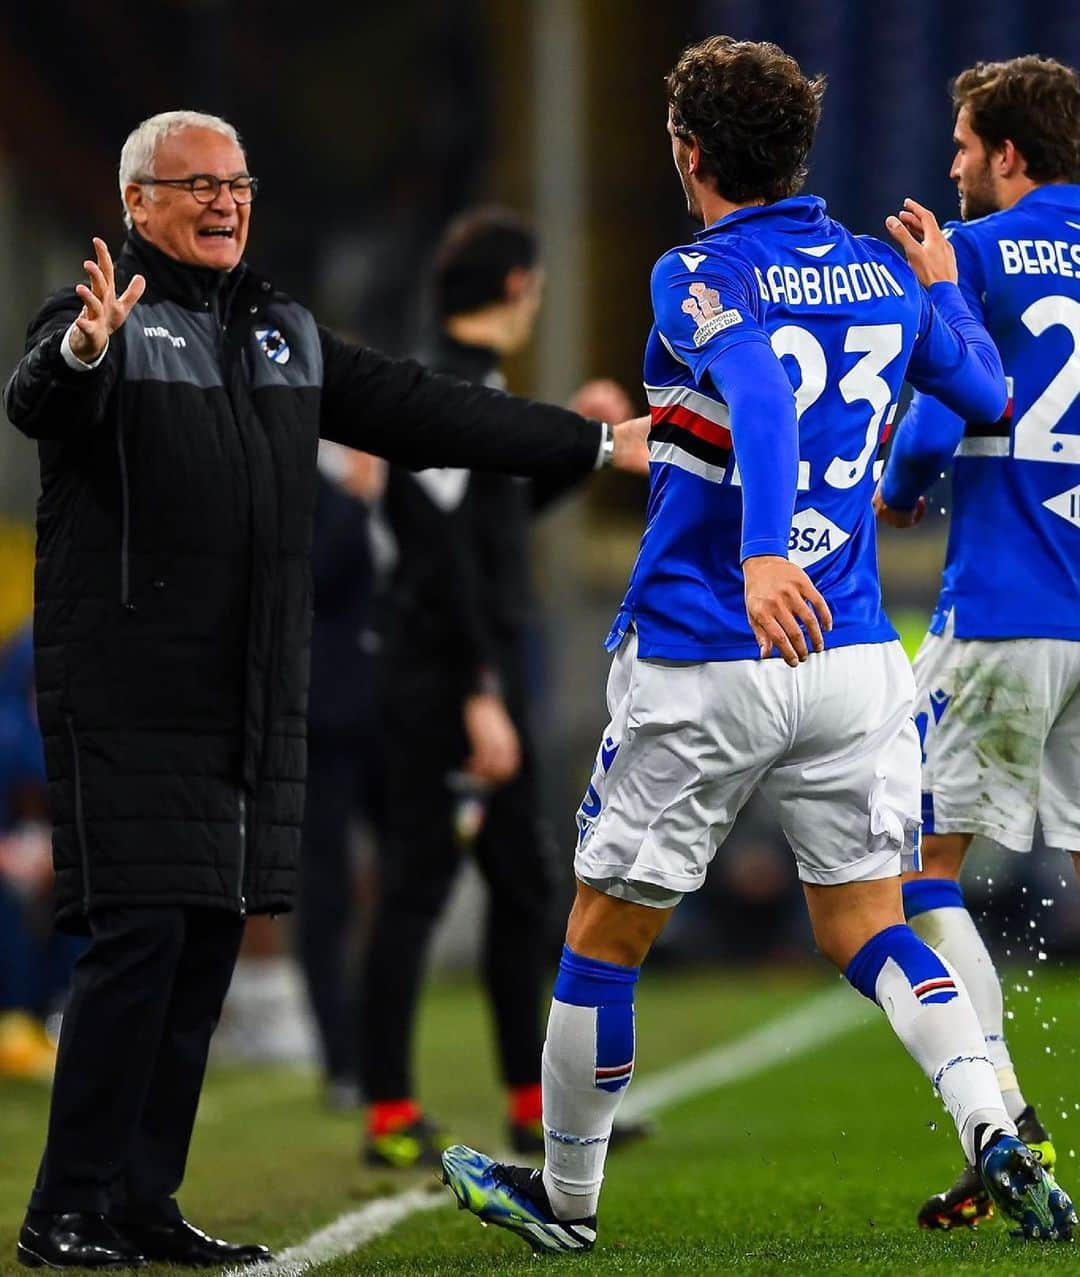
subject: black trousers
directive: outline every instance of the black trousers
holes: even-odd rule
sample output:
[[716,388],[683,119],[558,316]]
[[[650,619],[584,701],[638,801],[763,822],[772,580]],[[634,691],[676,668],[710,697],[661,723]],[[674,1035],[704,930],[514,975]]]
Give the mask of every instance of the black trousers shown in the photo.
[[108,908],[90,913],[91,943],[76,965],[60,1039],[45,1151],[30,1204],[31,1209],[54,1212],[83,1211],[160,1218],[174,1218],[178,1209],[172,1199],[182,1181],[210,1043],[229,984],[243,933],[242,919],[225,911],[179,907]]
[[373,763],[364,747],[350,740],[323,739],[314,733],[309,739],[307,784],[299,894],[296,915],[296,947],[318,1031],[322,1061],[327,1078],[339,1080],[356,1079],[359,1073],[357,1011],[355,1000],[355,982],[350,973],[356,965],[347,949],[355,917],[355,893],[349,857],[349,824],[354,813],[364,815],[377,828],[380,808],[372,793]]
[[[382,845],[380,898],[366,965],[362,1039],[365,1046],[364,1088],[369,1101],[403,1099],[414,1095],[411,1060],[415,1016],[428,943],[463,859],[453,829],[456,796],[447,784],[447,774],[460,766],[464,754],[459,704],[439,707],[434,689],[428,684],[405,702],[427,709],[418,723],[409,712],[389,717],[384,745],[387,774],[386,835]],[[550,847],[538,819],[534,761],[522,715],[513,714],[522,740],[524,764],[518,777],[492,794],[484,825],[471,850],[489,890],[481,973],[492,1005],[502,1079],[509,1087],[539,1082],[548,975],[557,951],[552,924],[554,879]]]

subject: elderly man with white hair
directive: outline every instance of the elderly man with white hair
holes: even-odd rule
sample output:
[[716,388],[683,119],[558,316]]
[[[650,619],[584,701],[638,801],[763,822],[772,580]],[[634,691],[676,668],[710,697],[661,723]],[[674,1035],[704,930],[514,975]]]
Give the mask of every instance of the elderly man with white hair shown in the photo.
[[243,262],[256,186],[235,130],[217,117],[172,111],[141,123],[122,148],[119,177],[129,235],[115,265],[102,239],[84,266],[89,281],[50,299],[30,325],[27,350],[4,390],[11,423],[40,444],[35,630],[39,716],[45,740],[57,875],[58,925],[92,937],[77,970],[61,1038],[46,1147],[17,1252],[25,1265],[107,1267],[159,1260],[192,1266],[266,1261],[266,1247],[221,1242],[186,1223],[177,1203],[209,1047],[248,915],[291,909],[304,799],[310,586],[308,562],[319,436],[419,469],[443,465],[551,475],[586,471],[606,460],[639,471],[647,466],[643,421],[608,427],[562,410],[428,373],[416,365],[342,343]]

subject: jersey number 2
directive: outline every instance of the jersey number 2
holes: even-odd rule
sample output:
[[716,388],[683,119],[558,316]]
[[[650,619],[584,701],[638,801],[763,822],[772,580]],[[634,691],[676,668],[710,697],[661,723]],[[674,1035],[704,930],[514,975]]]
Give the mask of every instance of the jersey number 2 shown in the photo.
[[1016,459],[1053,462],[1080,463],[1080,434],[1055,433],[1055,428],[1072,407],[1080,390],[1080,301],[1060,295],[1050,295],[1039,299],[1022,312],[1021,321],[1036,338],[1050,328],[1057,326],[1065,327],[1072,338],[1073,348],[1066,362],[1014,426],[1013,454]]

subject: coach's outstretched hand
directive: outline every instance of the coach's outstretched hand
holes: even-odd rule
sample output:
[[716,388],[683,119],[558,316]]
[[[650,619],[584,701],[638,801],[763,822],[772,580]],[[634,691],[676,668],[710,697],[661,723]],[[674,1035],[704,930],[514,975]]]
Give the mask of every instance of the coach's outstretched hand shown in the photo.
[[145,290],[146,280],[140,273],[133,276],[126,290],[118,298],[116,294],[114,265],[105,241],[95,236],[93,240],[97,261],[84,261],[83,265],[91,284],[76,284],[75,291],[83,303],[83,309],[75,320],[70,342],[72,353],[85,363],[93,363],[103,352],[110,336],[121,327]]
[[648,436],[651,425],[650,416],[643,416],[618,423],[613,426],[613,439],[614,447],[612,463],[615,468],[639,475],[649,475],[649,459]]
[[745,559],[742,565],[745,584],[745,604],[748,618],[759,647],[762,659],[769,657],[775,647],[788,665],[794,667],[808,658],[807,633],[814,652],[824,651],[822,632],[832,629],[831,613],[825,600],[802,568],[780,556],[762,555]]
[[935,216],[930,210],[908,197],[898,216],[889,216],[885,222],[886,228],[902,250],[923,287],[942,282],[957,283],[958,273],[954,250],[939,226]]

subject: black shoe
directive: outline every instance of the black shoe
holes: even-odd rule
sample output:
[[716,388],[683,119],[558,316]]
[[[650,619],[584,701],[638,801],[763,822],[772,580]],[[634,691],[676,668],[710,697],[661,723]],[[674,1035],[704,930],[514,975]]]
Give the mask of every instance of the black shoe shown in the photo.
[[78,1212],[54,1213],[33,1211],[28,1213],[19,1235],[17,1253],[18,1262],[28,1267],[125,1268],[141,1267],[147,1263],[147,1256],[136,1244],[116,1230],[102,1214]]
[[133,1221],[129,1218],[115,1220],[115,1227],[150,1260],[166,1262],[179,1266],[200,1267],[270,1263],[275,1257],[264,1245],[230,1243],[210,1236],[183,1219],[150,1223]]
[[447,1135],[439,1125],[425,1116],[421,1116],[416,1121],[377,1136],[368,1134],[362,1153],[362,1160],[369,1166],[405,1170],[421,1167],[438,1168],[441,1164],[441,1151]]
[[994,1215],[994,1207],[992,1199],[975,1167],[967,1164],[948,1189],[929,1198],[918,1211],[918,1222],[921,1227],[936,1230],[949,1230],[960,1227],[974,1227]]
[[[543,1155],[545,1151],[543,1128],[542,1121],[530,1123],[511,1122],[509,1128],[509,1140],[512,1151],[520,1155]],[[612,1152],[628,1146],[652,1135],[655,1129],[652,1123],[645,1121],[628,1121],[614,1124],[608,1143],[608,1151]]]

